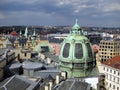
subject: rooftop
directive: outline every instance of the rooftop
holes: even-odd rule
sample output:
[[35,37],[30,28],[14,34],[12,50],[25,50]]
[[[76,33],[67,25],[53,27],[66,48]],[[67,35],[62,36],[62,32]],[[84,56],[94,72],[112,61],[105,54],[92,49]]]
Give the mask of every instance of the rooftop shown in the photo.
[[0,84],[0,90],[33,90],[37,84],[20,76],[19,75],[15,75],[11,77],[6,79],[1,83]]
[[119,69],[120,69],[120,55],[116,56],[108,60],[103,62],[104,65],[107,65],[114,68]]
[[85,82],[83,82],[79,80],[71,79],[67,79],[65,82],[61,83],[60,88],[59,86],[57,90],[64,90],[62,89],[67,90],[90,90],[91,85]]

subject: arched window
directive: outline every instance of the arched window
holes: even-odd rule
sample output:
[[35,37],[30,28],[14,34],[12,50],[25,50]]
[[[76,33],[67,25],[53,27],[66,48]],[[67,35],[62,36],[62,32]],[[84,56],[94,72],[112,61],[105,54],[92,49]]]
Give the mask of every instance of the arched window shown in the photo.
[[70,44],[71,43],[66,43],[63,50],[63,57],[66,58],[69,56]]
[[81,59],[83,56],[83,51],[82,44],[80,43],[76,43],[75,46],[75,56],[77,59]]

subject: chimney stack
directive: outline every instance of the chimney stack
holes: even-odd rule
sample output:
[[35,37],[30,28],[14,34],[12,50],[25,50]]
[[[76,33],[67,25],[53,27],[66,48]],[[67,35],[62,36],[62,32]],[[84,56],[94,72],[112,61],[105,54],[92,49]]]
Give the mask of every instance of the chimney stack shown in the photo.
[[58,73],[56,76],[56,84],[59,84],[60,80],[60,75]]

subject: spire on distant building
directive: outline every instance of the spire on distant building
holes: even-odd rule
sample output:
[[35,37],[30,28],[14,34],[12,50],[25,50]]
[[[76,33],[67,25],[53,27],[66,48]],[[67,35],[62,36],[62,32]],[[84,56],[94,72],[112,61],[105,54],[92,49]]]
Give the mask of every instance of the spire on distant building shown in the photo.
[[21,29],[19,33],[21,35],[22,34]]
[[27,39],[28,36],[28,31],[27,27],[26,27],[24,35]]
[[36,36],[36,33],[34,28],[33,36]]

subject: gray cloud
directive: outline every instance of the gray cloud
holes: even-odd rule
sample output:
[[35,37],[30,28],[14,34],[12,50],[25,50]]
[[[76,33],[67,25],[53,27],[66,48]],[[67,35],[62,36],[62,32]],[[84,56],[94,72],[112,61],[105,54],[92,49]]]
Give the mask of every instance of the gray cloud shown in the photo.
[[[41,25],[45,24],[56,25],[62,25],[66,24],[70,25],[74,23],[70,21],[72,21],[76,18],[78,18],[80,21],[81,25],[98,26],[104,26],[103,22],[110,26],[119,26],[120,24],[120,22],[118,21],[120,17],[120,4],[119,6],[120,1],[118,0],[1,0],[0,7],[0,25],[7,25],[16,24],[20,25],[25,24]],[[113,22],[115,23],[112,23]]]

